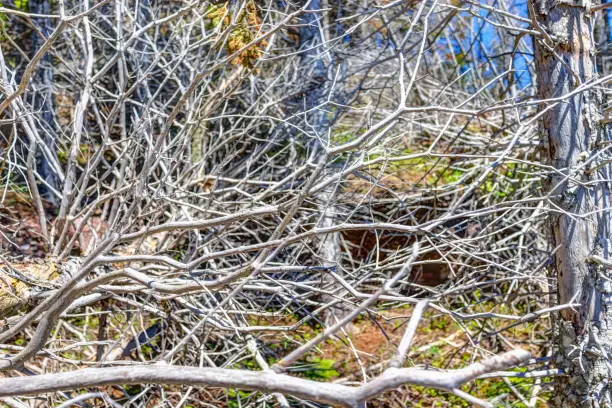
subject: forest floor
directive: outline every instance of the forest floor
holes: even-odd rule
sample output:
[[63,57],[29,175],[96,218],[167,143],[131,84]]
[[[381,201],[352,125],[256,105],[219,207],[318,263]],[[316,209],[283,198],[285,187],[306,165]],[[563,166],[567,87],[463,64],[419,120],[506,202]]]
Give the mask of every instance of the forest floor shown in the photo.
[[[546,319],[516,324],[512,321],[500,319],[461,321],[437,312],[427,312],[422,319],[409,355],[408,365],[445,369],[459,368],[487,356],[483,350],[506,351],[514,345],[529,349],[535,357],[546,355],[548,326]],[[292,369],[292,374],[316,380],[339,382],[356,385],[379,375],[394,353],[412,313],[412,306],[401,306],[380,302],[374,310],[357,318],[343,333],[323,343]],[[24,262],[41,260],[48,249],[40,229],[38,215],[24,193],[12,192],[5,194],[4,205],[0,206],[0,254],[9,259]],[[461,389],[487,401],[496,396],[496,407],[545,407],[548,396],[547,386],[548,378],[539,379],[512,377],[478,380],[466,385]],[[455,396],[438,390],[407,386],[368,403],[368,407],[468,407],[472,405]],[[302,324],[293,331],[283,332],[262,330],[257,336],[270,364],[321,332],[322,328],[317,324]],[[214,405],[235,408],[254,404],[262,394],[230,390],[202,390],[197,397]],[[279,315],[279,317],[251,317],[247,323],[256,326],[293,326],[300,320],[297,316]],[[484,300],[471,308],[472,312],[494,312],[502,314],[514,314],[518,311],[507,310],[493,302]],[[128,390],[138,393],[138,387],[124,388],[106,387],[110,395],[119,398]],[[89,321],[84,328],[95,338],[98,328],[95,321]],[[258,369],[254,361],[244,359],[236,368]],[[145,330],[148,322],[144,321],[140,329]],[[172,387],[163,387],[172,395]],[[113,333],[108,333],[109,338],[113,338]],[[24,340],[17,339],[16,344]]]

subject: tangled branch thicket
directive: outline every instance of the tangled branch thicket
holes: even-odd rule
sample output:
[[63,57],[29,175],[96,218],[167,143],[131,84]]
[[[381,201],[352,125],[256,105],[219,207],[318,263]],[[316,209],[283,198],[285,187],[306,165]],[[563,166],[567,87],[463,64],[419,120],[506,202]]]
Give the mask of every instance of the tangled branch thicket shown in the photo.
[[552,211],[539,183],[552,169],[540,163],[531,38],[540,35],[519,3],[460,1],[181,1],[129,0],[77,1],[17,0],[3,3],[0,40],[2,189],[1,223],[3,320],[0,395],[8,406],[126,406],[360,406],[383,391],[384,397],[368,401],[368,406],[417,406],[439,400],[448,406],[541,406],[549,393],[550,314],[570,305],[553,306],[554,283],[545,273],[553,250],[542,233],[544,217]]

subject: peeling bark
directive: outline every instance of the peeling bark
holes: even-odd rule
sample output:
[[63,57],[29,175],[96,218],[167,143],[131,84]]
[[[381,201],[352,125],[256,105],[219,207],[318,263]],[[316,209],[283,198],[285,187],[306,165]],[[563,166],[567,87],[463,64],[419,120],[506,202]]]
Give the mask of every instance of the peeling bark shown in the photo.
[[[612,407],[612,361],[612,280],[609,266],[593,262],[593,258],[608,260],[610,256],[611,215],[610,206],[610,138],[609,130],[602,125],[602,93],[587,84],[597,78],[594,62],[595,45],[589,1],[556,1],[541,0],[533,2],[532,14],[544,35],[535,42],[535,61],[538,80],[538,95],[540,99],[564,98],[560,101],[542,105],[541,133],[549,163],[558,170],[545,183],[554,206],[563,211],[551,217],[552,240],[556,251],[554,264],[558,285],[558,300],[560,304],[572,303],[581,305],[573,309],[565,309],[556,323],[555,333],[556,339],[555,364],[566,373],[556,379],[553,407]],[[586,89],[568,97],[563,97],[578,89]]]

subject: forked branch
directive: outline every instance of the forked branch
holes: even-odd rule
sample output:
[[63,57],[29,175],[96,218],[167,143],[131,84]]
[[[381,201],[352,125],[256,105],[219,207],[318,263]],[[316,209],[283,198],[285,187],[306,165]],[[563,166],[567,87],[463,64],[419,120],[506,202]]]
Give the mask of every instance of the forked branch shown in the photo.
[[208,368],[158,365],[123,367],[91,368],[67,372],[24,377],[0,379],[0,397],[20,396],[108,385],[150,384],[168,384],[211,387],[234,388],[271,393],[280,393],[322,403],[327,403],[349,408],[362,406],[363,402],[384,392],[392,390],[404,385],[414,385],[435,388],[451,392],[465,383],[475,379],[481,375],[490,373],[520,364],[529,360],[531,354],[521,349],[516,349],[494,357],[489,358],[461,369],[441,371],[417,368],[389,368],[373,381],[358,387],[326,383],[274,373],[270,371],[253,371],[217,368]]

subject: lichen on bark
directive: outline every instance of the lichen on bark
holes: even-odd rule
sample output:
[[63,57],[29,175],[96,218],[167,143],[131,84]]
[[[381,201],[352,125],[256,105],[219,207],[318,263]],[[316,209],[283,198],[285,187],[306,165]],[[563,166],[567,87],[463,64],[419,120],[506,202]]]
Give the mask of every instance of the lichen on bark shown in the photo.
[[539,99],[550,101],[540,106],[542,114],[541,131],[547,144],[548,163],[557,170],[545,184],[552,203],[558,211],[550,219],[555,262],[553,267],[557,280],[558,303],[576,305],[560,314],[555,324],[555,365],[565,373],[556,378],[553,407],[612,407],[612,361],[612,316],[611,275],[609,266],[590,262],[595,255],[606,260],[612,258],[610,240],[612,221],[610,177],[612,173],[609,129],[600,125],[602,114],[602,97],[597,87],[591,85],[597,78],[594,62],[594,45],[590,6],[584,1],[545,1],[533,1],[532,16],[542,34],[535,40],[535,59]]
[[60,278],[61,272],[56,263],[51,261],[42,261],[40,262],[12,262],[9,264],[0,264],[0,318],[6,318],[17,313],[30,303],[34,291],[44,289],[49,287]]

